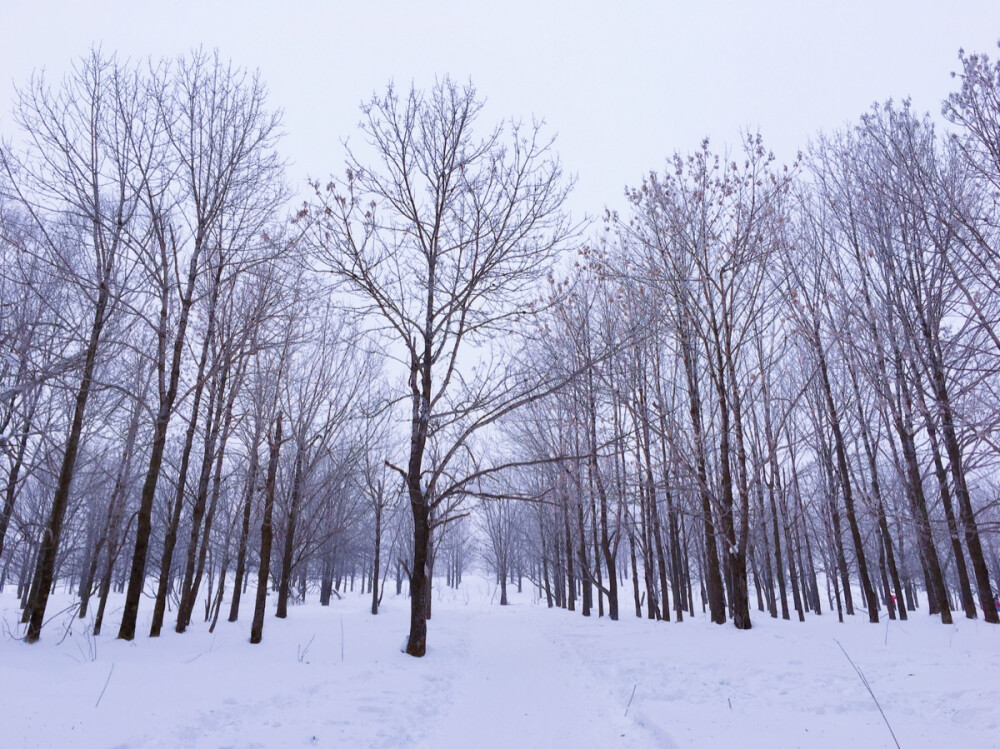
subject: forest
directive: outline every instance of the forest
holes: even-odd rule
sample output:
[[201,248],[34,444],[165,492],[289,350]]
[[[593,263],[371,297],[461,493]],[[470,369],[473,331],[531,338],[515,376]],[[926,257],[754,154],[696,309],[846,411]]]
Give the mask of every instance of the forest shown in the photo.
[[[932,117],[903,100],[881,102],[842,129],[807,135],[794,163],[778,164],[762,134],[746,131],[731,148],[706,141],[691,152],[650,154],[650,171],[625,190],[625,207],[579,223],[565,209],[574,179],[541,121],[487,121],[480,91],[446,76],[427,88],[390,86],[363,102],[341,174],[292,185],[281,152],[283,124],[259,75],[202,50],[171,60],[128,61],[94,50],[59,81],[40,73],[18,86],[13,121],[0,150],[0,594],[17,593],[21,621],[11,633],[28,644],[60,633],[59,615],[87,620],[91,635],[129,640],[250,620],[250,643],[261,643],[270,617],[292,617],[307,598],[325,605],[358,588],[377,615],[386,589],[409,596],[408,654],[425,656],[435,587],[457,588],[467,570],[484,569],[508,604],[508,588],[533,589],[545,605],[596,618],[674,621],[705,615],[714,623],[748,631],[759,618],[968,619],[999,623],[1000,540],[1000,60],[961,52],[952,92]],[[108,598],[122,605],[107,631]],[[55,593],[68,594],[71,608],[54,610]],[[139,605],[153,609],[148,632]]]

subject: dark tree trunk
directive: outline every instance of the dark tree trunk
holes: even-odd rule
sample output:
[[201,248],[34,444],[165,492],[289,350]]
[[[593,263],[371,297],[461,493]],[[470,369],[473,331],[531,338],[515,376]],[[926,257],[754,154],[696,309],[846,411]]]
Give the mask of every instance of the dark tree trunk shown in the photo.
[[915,432],[912,421],[912,403],[909,388],[903,377],[902,353],[894,349],[897,388],[900,403],[893,411],[896,430],[899,438],[908,481],[908,492],[918,537],[920,551],[927,577],[928,603],[934,614],[940,612],[943,624],[951,624],[953,620],[943,575],[936,547],[933,540],[931,523],[923,489],[923,484],[913,436]]
[[568,497],[564,495],[563,500],[563,514],[565,541],[564,547],[566,564],[567,590],[567,607],[569,611],[575,611],[576,591],[576,583],[573,564],[572,538],[569,521]]
[[[188,544],[180,602],[176,624],[176,632],[183,633],[190,622],[200,584],[205,557],[210,539],[211,526],[221,478],[221,467],[225,446],[219,443],[220,431],[224,431],[223,444],[228,437],[234,402],[227,394],[226,387],[229,376],[228,370],[224,369],[219,376],[216,389],[211,394],[209,409],[209,426],[206,430],[201,468],[194,507],[192,513],[191,533]],[[206,505],[215,464],[215,480],[212,484],[211,506],[206,513]],[[201,528],[203,518],[205,522],[204,533]]]
[[[860,581],[865,598],[871,623],[878,623],[879,619],[877,598],[868,571],[863,542],[856,515],[845,444],[839,421],[828,374],[825,355],[818,337],[818,328],[815,333],[820,376],[834,440],[835,451],[845,505],[845,512],[855,551]],[[845,581],[845,597],[849,590],[849,584]]]
[[545,530],[541,522],[541,515],[539,515],[539,526],[541,542],[541,564],[547,608],[553,608],[554,604],[552,592],[550,584],[548,558],[545,540],[546,536]]
[[[643,456],[646,468],[646,478],[648,489],[650,532],[653,542],[651,554],[655,551],[660,593],[658,597],[659,609],[658,614],[665,622],[670,620],[667,578],[667,568],[663,545],[662,534],[651,455],[652,455],[649,416],[645,386],[640,386],[640,406],[641,412]],[[665,485],[664,490],[669,492],[669,486]]]
[[883,588],[883,594],[887,608],[890,620],[896,620],[896,609],[890,585],[886,562],[885,545],[880,529],[879,532],[879,564],[881,581]]
[[[805,542],[805,557],[799,559],[799,566],[805,581],[803,586],[804,594],[812,609],[817,615],[821,615],[822,611],[813,554],[797,470],[793,443],[789,441],[789,455],[795,492],[796,515],[795,522],[797,536]],[[801,521],[801,530],[797,529]],[[801,555],[801,540],[799,551]]]
[[270,562],[273,531],[272,523],[277,469],[282,438],[282,414],[280,410],[277,415],[274,436],[269,441],[269,458],[265,485],[263,518],[261,528],[261,540],[258,578],[254,614],[252,621],[250,640],[251,644],[261,643],[266,604],[267,591],[270,569]]
[[726,608],[724,598],[722,577],[720,571],[715,526],[713,518],[712,497],[707,474],[705,441],[702,420],[702,407],[698,379],[696,354],[689,339],[689,334],[682,334],[682,350],[689,397],[689,411],[692,424],[696,463],[696,468],[704,530],[704,556],[705,566],[702,572],[702,579],[705,586],[712,623],[726,624]]
[[972,619],[978,618],[970,583],[965,557],[963,552],[949,488],[947,471],[942,460],[936,429],[930,414],[923,400],[919,382],[915,388],[918,404],[923,412],[930,450],[933,459],[940,497],[945,514],[950,540],[955,561],[962,607],[967,618]]
[[792,537],[787,498],[787,484],[781,492],[781,504],[784,517],[783,527],[785,539],[785,547],[787,554],[789,578],[792,589],[793,604],[800,622],[805,622],[805,608],[803,604],[803,597],[800,591],[798,571],[796,565],[796,555]]
[[[192,412],[185,438],[177,482],[175,502],[165,537],[156,598],[150,633],[151,638],[159,636],[165,614],[167,591],[166,581],[170,578],[173,559],[186,492],[187,478],[206,380],[205,374],[209,352],[214,335],[215,303],[217,296],[215,291],[210,304],[208,329],[203,340],[193,395]],[[208,416],[206,425],[205,452],[201,468],[201,477],[192,514],[192,535],[195,539],[188,549],[188,559],[192,557],[197,546],[197,537],[204,510],[204,494],[201,489],[211,465],[211,435],[217,434],[217,424],[213,421],[215,402],[223,403],[221,393],[218,388],[212,394],[207,408]],[[181,601],[183,610],[184,596],[184,587],[182,586]],[[191,584],[185,572],[186,584]],[[182,620],[179,609],[178,623]],[[183,627],[179,627],[177,631],[183,631]]]
[[375,536],[374,541],[373,576],[374,583],[372,587],[372,599],[371,612],[374,616],[378,614],[379,603],[380,599],[379,586],[381,563],[382,505],[380,497],[375,509]]
[[249,463],[243,500],[241,528],[237,554],[237,563],[234,581],[233,597],[231,603],[228,622],[237,622],[242,592],[245,586],[245,567],[253,499],[259,467],[258,448],[258,442],[260,435],[259,423],[255,428],[250,450]]
[[[211,552],[211,534],[221,489],[222,467],[227,435],[224,435],[216,460],[216,465],[210,502],[205,518],[205,522],[193,581],[191,587],[190,597],[192,609],[199,590],[205,568],[206,558]],[[223,566],[228,569],[230,537],[227,533],[225,555],[223,561]],[[224,579],[220,583],[220,590],[224,588]],[[218,617],[218,607],[214,616]]]
[[630,523],[629,534],[629,539],[630,557],[632,576],[632,583],[636,616],[638,618],[642,618],[642,603],[639,586],[636,554],[635,549],[635,535],[634,520]]
[[[161,384],[158,411],[156,416],[149,462],[141,494],[137,518],[136,539],[118,639],[134,640],[139,605],[145,581],[147,555],[152,526],[152,509],[165,448],[168,429],[177,393],[186,334],[197,276],[200,247],[196,247],[189,264],[187,284],[181,303],[181,311],[173,341],[172,354],[169,376],[165,373],[168,326],[168,311],[169,287],[163,290],[158,328],[158,377]],[[162,383],[168,380],[165,391]],[[161,245],[166,238],[160,237]]]
[[21,426],[22,430],[7,478],[7,483],[4,493],[4,505],[0,515],[0,558],[2,558],[5,544],[5,540],[16,501],[19,475],[23,465],[26,453],[37,402],[37,397],[29,409],[24,422]]
[[593,590],[590,571],[590,565],[587,556],[587,538],[584,523],[583,500],[578,498],[577,504],[577,514],[579,539],[578,551],[581,577],[582,581],[582,616],[589,617],[591,613]]
[[831,554],[835,557],[836,565],[844,592],[844,604],[847,615],[854,615],[853,598],[850,586],[850,578],[843,543],[843,537],[840,512],[836,502],[836,491],[838,484],[834,476],[833,469],[824,444],[824,454],[822,459],[827,477],[828,516],[831,522],[830,540],[831,544]]
[[895,599],[891,594],[887,601],[890,618],[894,617],[894,610],[898,609],[900,620],[907,620],[901,583],[887,520],[882,493],[875,450],[869,425],[862,408],[861,394],[854,366],[848,368],[855,396],[858,403],[862,440],[869,469],[872,499],[876,510],[881,546],[880,554],[884,555],[888,574],[895,592]]
[[[30,595],[24,613],[28,628],[24,638],[26,642],[37,642],[41,632],[55,574],[56,556],[59,552],[59,543],[76,465],[76,458],[80,448],[80,436],[83,432],[83,420],[93,380],[101,334],[108,317],[107,310],[111,295],[109,284],[114,253],[112,248],[105,264],[102,268],[96,303],[83,363],[83,372],[73,408],[73,415],[67,440],[48,523],[42,535],[35,572],[38,582]],[[13,495],[8,502],[13,509]]]
[[[963,459],[954,424],[943,372],[937,367],[934,373],[934,385],[946,450],[950,462],[954,488],[958,499],[960,516],[965,533],[965,538],[977,585],[979,598],[985,620],[990,623],[1000,623],[1000,616],[994,604],[993,594],[979,533],[966,482]],[[975,607],[971,606],[971,613],[975,616]]]
[[277,618],[286,618],[291,579],[294,548],[294,538],[301,494],[301,487],[303,479],[303,449],[300,444],[296,452],[293,484],[284,545],[276,614]]
[[[35,574],[38,581],[25,609],[26,620],[28,625],[25,637],[25,642],[32,643],[39,639],[49,596],[53,584],[56,560],[79,448],[87,402],[90,394],[101,334],[107,319],[107,308],[110,296],[108,280],[111,272],[110,259],[103,269],[94,315],[84,359],[83,370],[74,405],[73,415],[48,522],[42,535]],[[108,257],[113,258],[113,250]]]
[[427,591],[429,587],[428,574],[428,555],[430,536],[429,509],[425,502],[418,484],[410,487],[410,500],[414,526],[414,550],[413,563],[410,573],[410,601],[411,613],[410,630],[405,651],[411,656],[422,657],[426,654],[427,611],[426,604]]

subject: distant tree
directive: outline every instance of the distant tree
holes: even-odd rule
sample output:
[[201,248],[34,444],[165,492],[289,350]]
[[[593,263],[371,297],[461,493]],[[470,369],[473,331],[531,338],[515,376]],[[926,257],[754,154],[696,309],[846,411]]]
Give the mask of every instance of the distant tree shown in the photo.
[[500,605],[508,606],[507,581],[523,529],[525,510],[523,504],[516,499],[508,497],[498,497],[494,499],[485,500],[478,506],[479,524],[483,536],[482,551],[483,560],[495,576],[501,590]]

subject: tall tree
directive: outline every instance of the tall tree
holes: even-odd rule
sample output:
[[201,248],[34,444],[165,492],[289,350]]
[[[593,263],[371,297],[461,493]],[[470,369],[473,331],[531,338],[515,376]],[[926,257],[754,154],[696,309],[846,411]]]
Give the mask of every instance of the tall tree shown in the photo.
[[[414,88],[402,96],[392,88],[363,105],[362,135],[377,159],[370,167],[354,154],[349,155],[345,182],[317,186],[315,202],[306,211],[315,245],[332,272],[352,291],[359,311],[372,315],[408,373],[409,431],[406,464],[396,469],[406,483],[413,522],[413,561],[410,569],[411,617],[406,653],[420,658],[426,651],[426,611],[424,604],[432,561],[431,536],[434,525],[447,522],[475,479],[491,466],[455,472],[476,432],[533,398],[540,385],[508,374],[501,344],[489,337],[514,328],[515,319],[529,311],[535,285],[570,232],[561,209],[568,187],[538,123],[501,125],[478,137],[475,130],[484,105],[473,87],[444,78],[426,93]],[[469,366],[460,354],[477,346],[485,352],[482,366]]]
[[146,569],[154,499],[161,470],[168,429],[175,410],[191,313],[212,258],[216,263],[224,252],[245,250],[249,239],[261,236],[284,196],[282,164],[274,150],[281,118],[266,108],[266,91],[259,78],[201,51],[180,59],[155,90],[158,112],[163,119],[162,132],[155,137],[163,156],[143,177],[144,201],[154,248],[146,262],[158,312],[152,324],[157,334],[156,364],[158,400],[152,445],[137,518],[136,538],[119,638],[133,640]]
[[131,185],[137,164],[127,145],[131,132],[142,127],[142,105],[135,75],[127,68],[95,51],[81,61],[55,92],[40,74],[20,93],[15,115],[30,144],[20,156],[5,146],[0,152],[0,163],[14,190],[18,203],[36,225],[43,240],[44,255],[55,275],[73,279],[79,296],[75,313],[90,323],[79,330],[79,378],[69,428],[48,519],[42,538],[25,617],[28,621],[27,642],[38,641],[44,619],[83,432],[85,416],[106,328],[122,292],[123,269],[139,200]]

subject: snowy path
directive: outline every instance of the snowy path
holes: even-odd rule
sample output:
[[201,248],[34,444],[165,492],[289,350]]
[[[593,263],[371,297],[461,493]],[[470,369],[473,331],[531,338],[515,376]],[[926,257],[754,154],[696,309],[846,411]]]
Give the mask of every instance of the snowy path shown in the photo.
[[594,679],[582,661],[583,653],[565,646],[565,620],[559,616],[540,616],[536,606],[526,604],[484,611],[450,612],[447,627],[454,635],[450,641],[461,642],[463,670],[446,695],[430,695],[430,699],[452,700],[438,715],[437,729],[419,746],[441,748],[461,747],[564,746],[670,746],[664,735],[654,738],[625,717],[628,696],[615,695],[612,686]]

